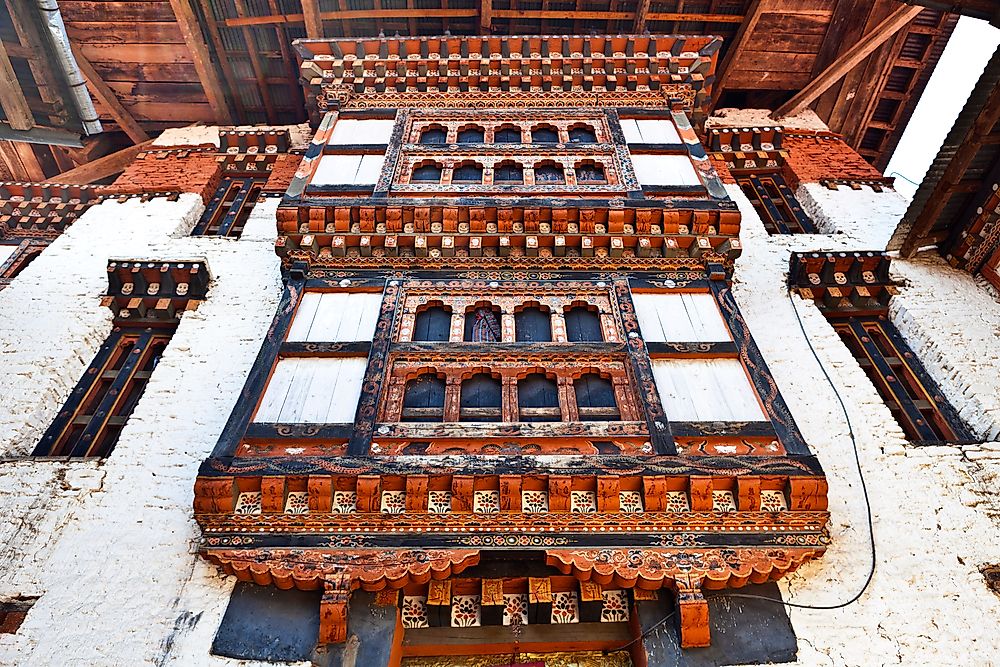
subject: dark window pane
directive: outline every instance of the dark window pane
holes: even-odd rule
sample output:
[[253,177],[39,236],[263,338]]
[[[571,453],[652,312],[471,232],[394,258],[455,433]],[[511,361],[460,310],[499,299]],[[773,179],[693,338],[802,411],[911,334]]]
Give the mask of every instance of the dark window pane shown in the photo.
[[577,379],[574,383],[579,414],[582,421],[608,421],[621,419],[617,406],[612,382],[595,374],[588,374]]
[[445,131],[441,129],[433,128],[424,131],[420,137],[420,144],[442,144],[446,143],[447,135]]
[[541,374],[536,373],[528,376],[518,382],[518,402],[520,413],[520,420],[527,422],[537,422],[560,421],[560,416],[557,383],[553,380],[548,378]]
[[496,130],[494,134],[494,143],[521,143],[521,132],[519,128],[509,127],[503,127],[503,128]]
[[568,340],[572,342],[586,342],[590,341],[599,342],[603,341],[603,336],[599,314],[584,307],[575,307],[565,313],[565,321]]
[[464,165],[457,168],[453,171],[452,182],[467,182],[482,183],[482,167],[474,164],[472,165]]
[[494,173],[494,182],[519,183],[523,183],[523,169],[520,165],[514,164],[502,164],[495,168]]
[[515,341],[520,342],[546,342],[551,341],[551,320],[549,314],[538,308],[526,308],[515,314]]
[[462,421],[501,421],[501,404],[502,390],[500,380],[486,373],[479,373],[462,382],[460,408]]
[[421,422],[443,422],[443,412],[445,389],[445,381],[433,374],[425,374],[407,382],[404,395],[402,421]]
[[441,306],[426,309],[417,314],[415,320],[412,340],[417,341],[439,342],[449,340],[449,335],[451,320],[451,313]]
[[602,165],[590,164],[585,164],[576,168],[577,182],[598,182],[602,183],[606,181],[604,170]]
[[595,132],[591,128],[577,127],[569,130],[569,138],[571,143],[596,143],[597,141]]
[[532,130],[531,134],[533,143],[559,143],[559,138],[558,132],[556,129],[547,127],[540,127]]
[[480,128],[469,128],[459,132],[457,136],[457,140],[459,144],[472,143],[484,143],[484,131]]
[[415,168],[411,179],[412,181],[431,182],[440,182],[441,174],[441,169],[435,165],[427,165]]

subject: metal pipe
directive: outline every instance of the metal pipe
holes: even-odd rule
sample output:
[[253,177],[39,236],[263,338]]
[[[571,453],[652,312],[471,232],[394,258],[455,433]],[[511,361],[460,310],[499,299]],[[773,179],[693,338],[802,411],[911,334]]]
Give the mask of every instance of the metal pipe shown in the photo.
[[71,101],[81,120],[84,133],[88,135],[98,134],[103,131],[102,127],[84,78],[73,55],[71,46],[59,8],[57,0],[35,0],[36,5],[41,13],[42,21],[50,36],[55,49],[56,63],[65,76],[68,83]]

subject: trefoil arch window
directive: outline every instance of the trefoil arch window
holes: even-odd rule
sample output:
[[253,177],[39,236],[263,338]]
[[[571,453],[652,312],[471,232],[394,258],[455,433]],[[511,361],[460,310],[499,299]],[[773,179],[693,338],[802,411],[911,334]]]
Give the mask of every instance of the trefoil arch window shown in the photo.
[[588,125],[579,125],[571,128],[568,132],[570,143],[597,143],[597,136],[593,129]]
[[519,419],[523,422],[548,422],[561,421],[561,412],[559,406],[558,385],[554,379],[541,372],[536,372],[528,375],[518,381],[518,397]]
[[502,384],[498,377],[487,372],[479,372],[464,380],[461,385],[460,412],[460,421],[485,422],[497,422],[502,420]]
[[500,144],[520,144],[522,139],[521,131],[520,128],[510,124],[505,124],[495,130],[494,135],[494,142]]
[[453,172],[452,179],[452,183],[481,183],[483,179],[483,166],[474,162],[467,162],[456,166]]
[[574,385],[579,417],[580,421],[615,421],[620,420],[621,416],[617,405],[613,383],[609,380],[597,373],[588,373],[576,379]]
[[571,342],[600,342],[604,340],[600,317],[596,307],[584,305],[574,305],[566,310],[564,316],[567,340]]
[[465,323],[464,340],[468,342],[499,342],[502,338],[500,308],[487,303],[481,303],[469,309],[466,314]]
[[565,184],[565,176],[562,166],[551,162],[547,162],[535,166],[534,170],[536,183],[553,184]]
[[603,165],[592,161],[586,161],[579,164],[575,167],[577,182],[581,184],[600,184],[607,183],[607,179]]
[[521,165],[513,161],[503,161],[494,168],[494,183],[519,184],[523,184],[523,169]]
[[479,144],[484,143],[485,136],[485,132],[483,128],[479,126],[470,126],[460,130],[457,135],[457,143],[462,144]]
[[548,342],[552,341],[551,326],[551,317],[547,308],[536,304],[523,307],[515,313],[515,342]]
[[445,380],[434,372],[426,372],[408,381],[405,386],[402,415],[402,421],[415,422],[442,422],[444,416]]
[[447,131],[443,128],[439,126],[430,126],[422,131],[420,135],[419,144],[430,145],[444,144],[447,143]]
[[415,167],[412,172],[411,181],[418,182],[426,182],[439,183],[441,180],[442,170],[441,166],[433,163],[422,164]]
[[425,308],[417,312],[414,322],[412,340],[418,342],[444,342],[449,340],[449,336],[451,324],[451,309],[438,303],[430,304]]
[[554,126],[548,125],[535,126],[531,131],[532,143],[559,143],[559,132]]

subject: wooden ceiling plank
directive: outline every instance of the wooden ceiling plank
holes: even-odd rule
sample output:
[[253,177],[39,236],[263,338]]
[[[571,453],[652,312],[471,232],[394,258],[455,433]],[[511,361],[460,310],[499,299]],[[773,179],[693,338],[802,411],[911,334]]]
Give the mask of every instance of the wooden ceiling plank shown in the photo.
[[695,13],[677,12],[668,12],[652,13],[647,14],[647,21],[671,21],[694,22],[729,23],[741,23],[745,20],[745,15],[723,14]]
[[34,118],[12,66],[5,44],[0,40],[0,103],[5,113],[8,124],[15,130],[30,130],[35,126]]
[[64,105],[60,104],[61,95],[59,91],[62,87],[54,76],[46,57],[45,39],[42,35],[31,8],[24,0],[6,0],[9,15],[20,42],[32,57],[26,59],[36,83],[41,100],[49,106],[48,119],[55,125],[65,125],[68,118]]
[[[244,26],[241,30],[254,74],[258,85],[258,90],[262,100],[267,120],[272,124],[277,124],[277,116],[271,95],[266,76],[252,28]],[[248,13],[244,0],[234,0],[235,7],[238,17],[246,17]]]
[[62,173],[51,179],[53,183],[68,184],[90,184],[121,172],[134,160],[137,155],[150,147],[152,140],[131,146],[116,152],[96,159],[81,166]]
[[[200,0],[202,10],[210,38],[215,49],[224,78],[229,91],[229,97],[233,102],[239,122],[247,124],[247,114],[242,98],[238,91],[237,81],[223,42],[210,0]],[[297,75],[293,80],[297,82]]]
[[186,44],[191,53],[194,65],[204,89],[209,103],[212,108],[218,122],[222,124],[232,124],[233,120],[229,110],[224,91],[213,65],[207,45],[203,39],[199,23],[188,0],[170,0],[170,5],[177,20]]
[[634,22],[634,33],[641,34],[646,31],[647,22],[649,11],[651,4],[651,0],[641,0],[636,10]]
[[45,181],[46,177],[39,160],[33,149],[33,145],[25,142],[0,140],[0,158],[8,171],[15,180],[38,182]]
[[103,106],[120,127],[134,143],[142,143],[150,138],[139,123],[125,107],[96,71],[91,63],[83,54],[77,45],[73,44],[72,48],[73,54],[91,92]]
[[903,6],[894,11],[891,15],[863,37],[861,41],[846,51],[835,61],[788,102],[773,113],[771,117],[777,119],[797,114],[809,106],[812,102],[893,36],[921,12],[923,8]]
[[763,0],[752,0],[748,11],[746,20],[742,22],[723,61],[718,67],[712,94],[712,108],[714,109],[720,98],[725,87],[727,75],[733,65],[746,49],[750,38],[754,32],[762,14],[766,4]]
[[302,7],[306,30],[307,37],[310,39],[324,39],[325,35],[322,18],[320,14],[320,10],[318,0],[302,0]]

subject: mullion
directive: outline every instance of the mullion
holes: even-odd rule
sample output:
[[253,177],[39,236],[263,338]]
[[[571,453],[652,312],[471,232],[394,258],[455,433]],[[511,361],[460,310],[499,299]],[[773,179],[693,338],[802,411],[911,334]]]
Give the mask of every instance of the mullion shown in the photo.
[[70,456],[84,456],[91,455],[94,444],[99,441],[107,426],[107,421],[120,398],[126,385],[131,379],[153,338],[152,331],[146,330],[139,337],[127,358],[122,365],[117,376],[98,407],[91,420],[71,452]]
[[247,199],[254,184],[253,179],[244,179],[234,183],[235,186],[238,182],[238,189],[234,198],[229,207],[227,212],[220,223],[217,234],[219,236],[228,236],[230,231],[243,209],[247,204]]
[[800,204],[791,192],[790,188],[785,182],[783,178],[777,177],[773,177],[769,180],[773,183],[790,215],[798,225],[800,233],[816,233],[815,227],[810,219],[803,212]]
[[765,209],[771,221],[773,227],[783,234],[790,234],[791,232],[785,223],[780,211],[774,203],[764,187],[760,179],[756,176],[751,176],[749,180],[754,191],[758,199]]
[[899,409],[898,414],[902,419],[906,431],[920,440],[933,441],[940,439],[938,435],[930,426],[924,414],[919,410],[886,360],[862,322],[856,318],[848,318],[848,329],[873,365],[872,369],[877,375],[869,377],[884,388]]

